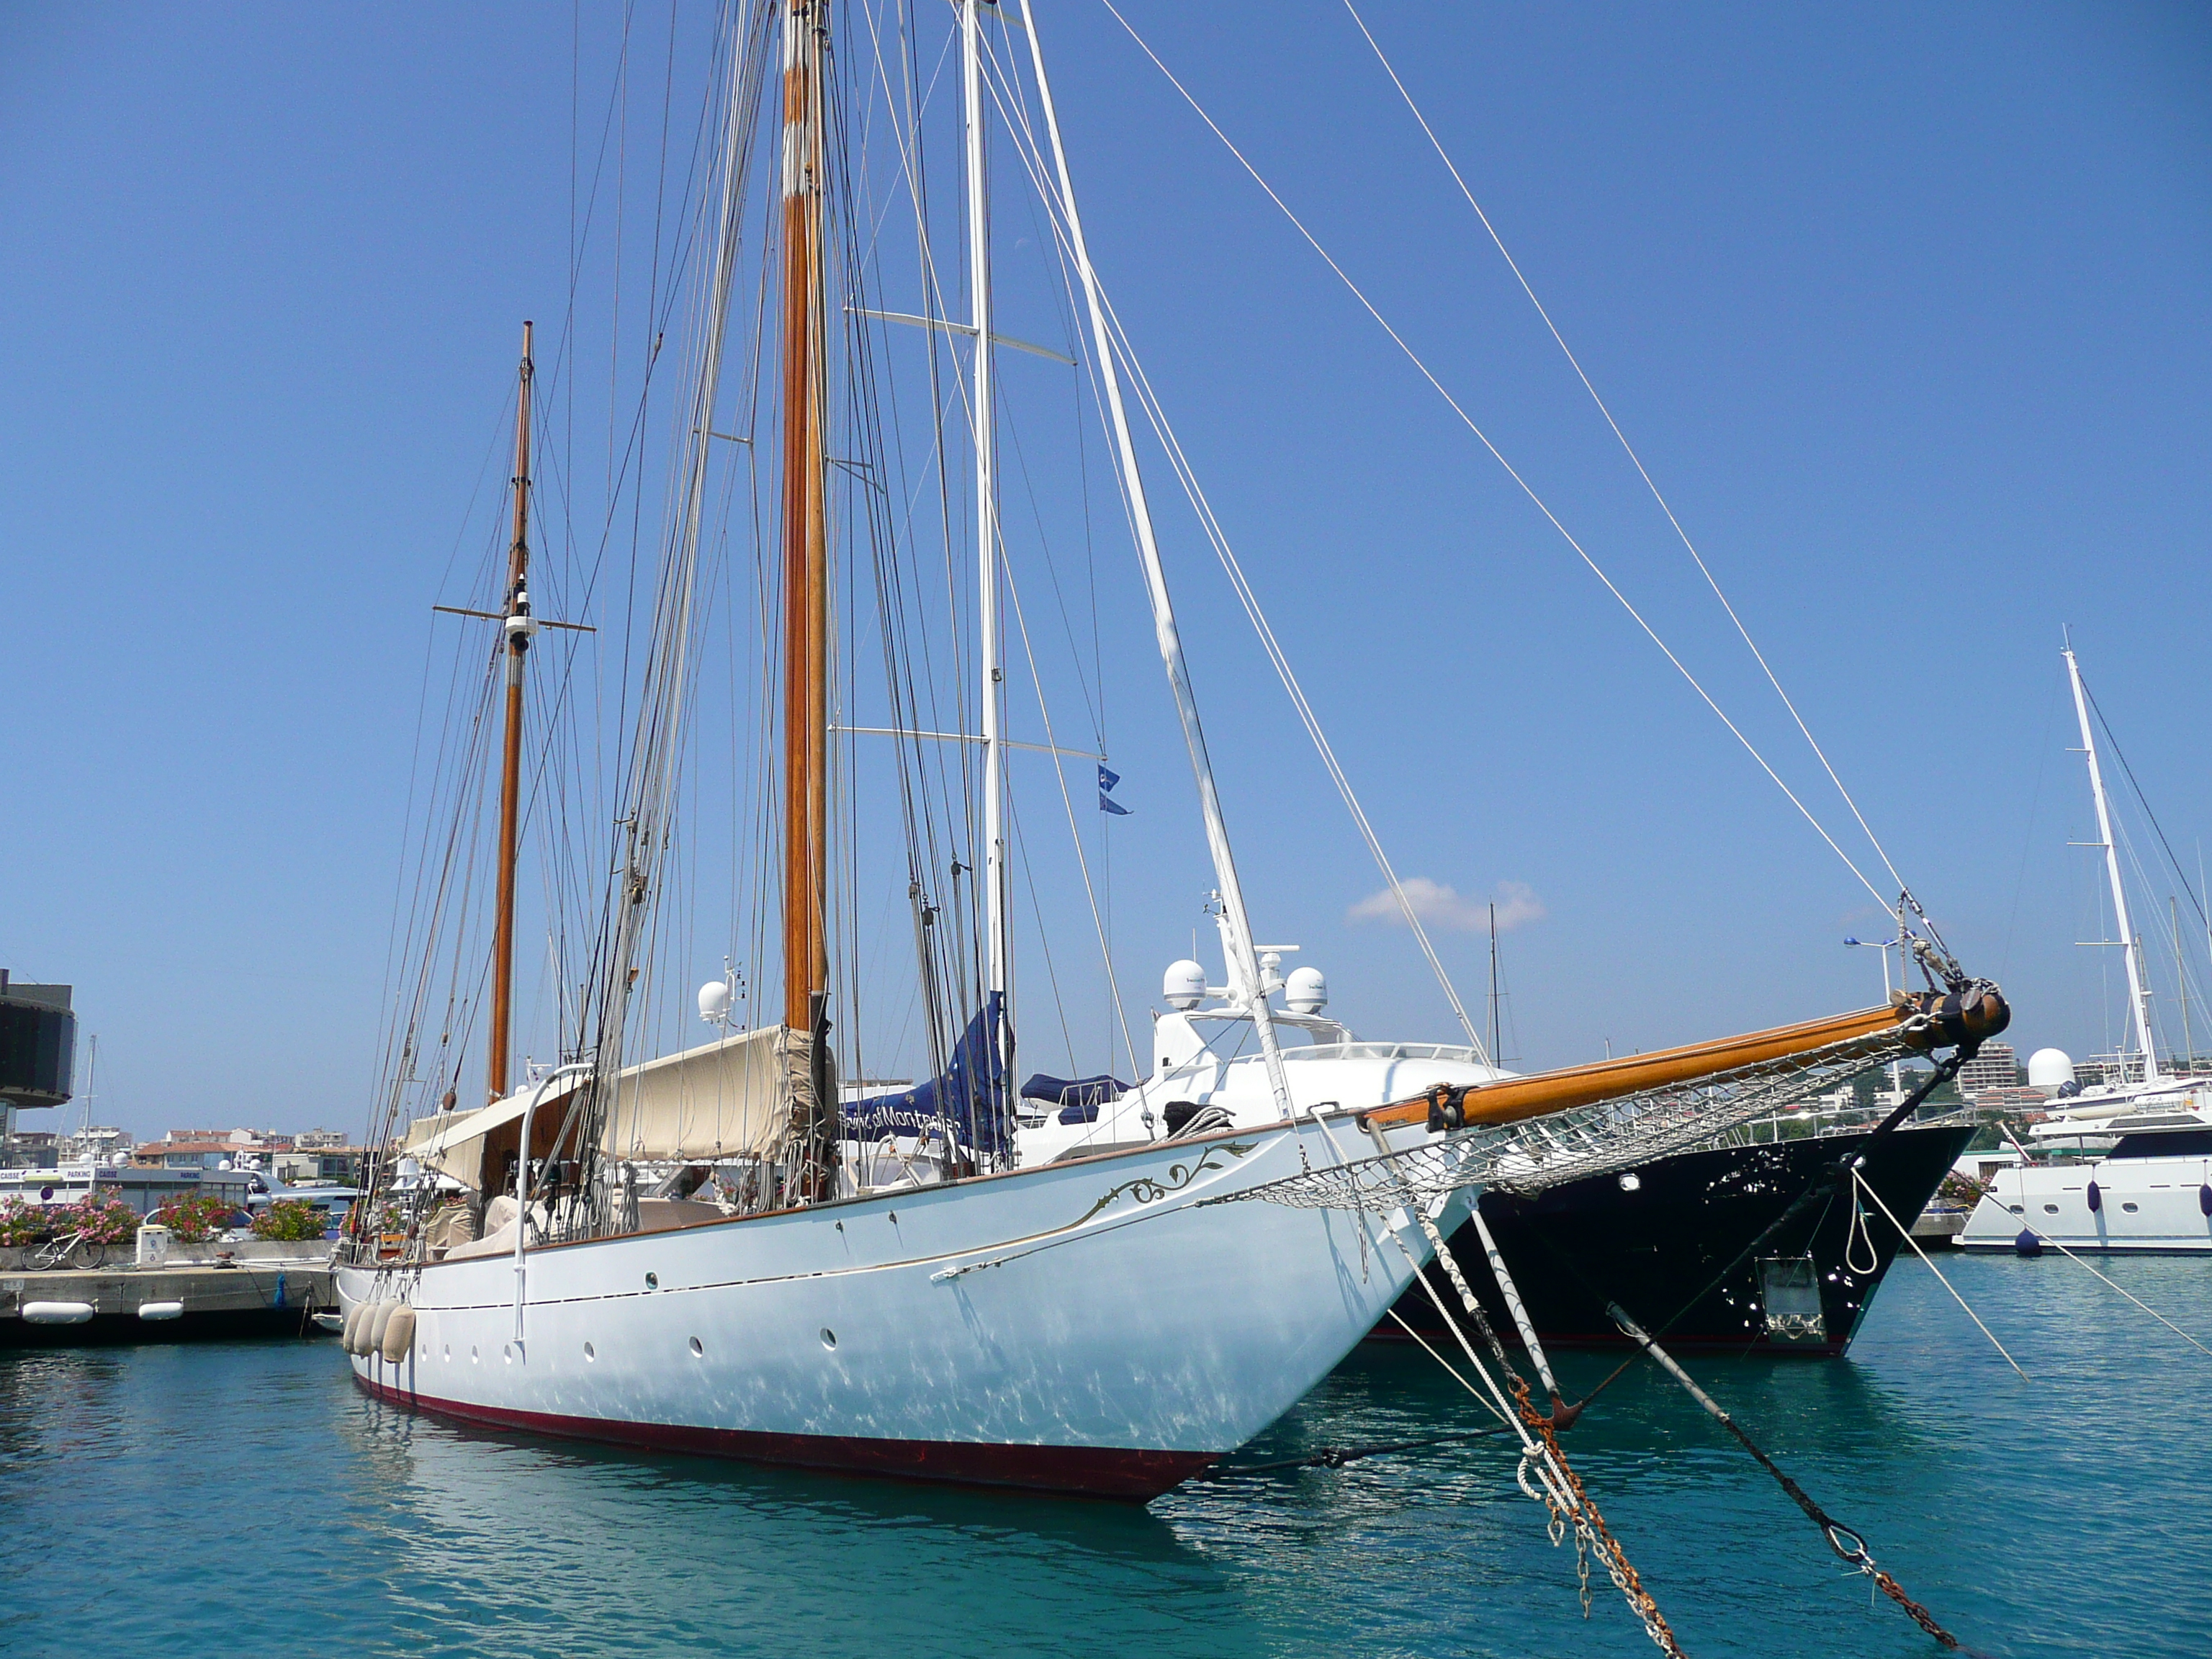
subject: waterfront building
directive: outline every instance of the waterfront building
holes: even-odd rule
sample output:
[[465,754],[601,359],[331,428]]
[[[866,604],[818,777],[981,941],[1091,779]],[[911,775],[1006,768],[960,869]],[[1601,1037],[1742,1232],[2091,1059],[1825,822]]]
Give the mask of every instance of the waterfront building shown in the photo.
[[365,1150],[340,1143],[276,1153],[271,1161],[271,1173],[286,1184],[330,1182],[350,1184],[358,1179]]
[[15,982],[9,969],[0,969],[0,1168],[19,1165],[24,1159],[15,1151],[18,1111],[59,1107],[71,1097],[76,1019],[71,1009],[72,986]]
[[1959,1091],[1968,1103],[1978,1103],[1980,1095],[1988,1091],[2016,1089],[2025,1083],[2013,1048],[2007,1043],[1993,1041],[1984,1044],[1977,1056],[1961,1066],[1955,1079]]

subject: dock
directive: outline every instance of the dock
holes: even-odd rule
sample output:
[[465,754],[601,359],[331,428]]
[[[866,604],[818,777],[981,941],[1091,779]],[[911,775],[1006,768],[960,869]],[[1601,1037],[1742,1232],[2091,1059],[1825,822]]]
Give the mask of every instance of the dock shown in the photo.
[[1924,1244],[1948,1248],[1954,1245],[1965,1227],[1971,1212],[1970,1209],[1948,1205],[1940,1206],[1931,1203],[1913,1223],[1911,1231],[1912,1237]]
[[91,1346],[324,1334],[313,1315],[337,1308],[333,1271],[327,1256],[291,1256],[133,1266],[46,1269],[0,1268],[0,1349]]

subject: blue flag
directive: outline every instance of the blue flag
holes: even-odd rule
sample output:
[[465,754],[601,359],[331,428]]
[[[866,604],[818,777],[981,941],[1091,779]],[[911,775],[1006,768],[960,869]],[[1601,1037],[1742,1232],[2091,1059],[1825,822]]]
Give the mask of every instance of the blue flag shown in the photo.
[[1109,793],[1120,781],[1120,775],[1113,771],[1102,762],[1097,767],[1098,803],[1099,810],[1110,815],[1123,816],[1129,815],[1130,809],[1126,808],[1111,799]]

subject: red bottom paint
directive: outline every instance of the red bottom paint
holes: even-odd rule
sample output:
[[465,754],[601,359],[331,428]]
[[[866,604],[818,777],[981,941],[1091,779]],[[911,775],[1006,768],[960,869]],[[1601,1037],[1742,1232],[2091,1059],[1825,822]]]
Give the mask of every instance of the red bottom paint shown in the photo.
[[362,1377],[356,1371],[356,1381],[371,1395],[392,1404],[474,1424],[568,1438],[734,1459],[760,1464],[1146,1502],[1167,1492],[1218,1461],[1213,1453],[1127,1449],[917,1441],[788,1434],[594,1419],[486,1407],[428,1396]]

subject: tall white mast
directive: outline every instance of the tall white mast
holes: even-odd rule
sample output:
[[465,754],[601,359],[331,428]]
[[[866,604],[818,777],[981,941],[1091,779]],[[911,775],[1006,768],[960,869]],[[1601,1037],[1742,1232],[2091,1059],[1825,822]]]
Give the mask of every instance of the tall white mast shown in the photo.
[[2143,1057],[2145,1083],[2157,1082],[2160,1077],[2149,1021],[2148,991],[2146,986],[2138,940],[2130,918],[2109,808],[2082,682],[2070,643],[2063,649],[2095,805],[2100,835],[2112,893],[2118,933],[2116,943],[2123,949],[2136,1038]]
[[[984,768],[986,994],[1003,996],[1007,988],[1006,920],[1006,867],[1003,809],[1003,644],[1000,628],[994,477],[995,417],[991,302],[988,200],[981,57],[981,0],[963,0],[962,18],[971,323],[974,330],[974,413],[980,639],[982,680],[981,720]],[[1006,1049],[1003,1024],[994,1036],[1003,1059]]]
[[1041,106],[1053,149],[1060,197],[1073,256],[1082,283],[1094,339],[1095,367],[1104,391],[1116,438],[1117,455],[1155,622],[1157,639],[1185,736],[1221,902],[1228,981],[1253,1017],[1276,1107],[1287,1117],[1294,1111],[1267,999],[1268,990],[1257,956],[1159,555],[1121,388],[1112,341],[1080,220],[1030,0],[1022,0],[1023,15]]

